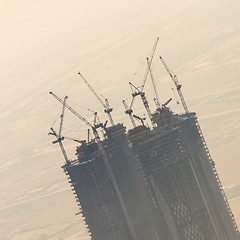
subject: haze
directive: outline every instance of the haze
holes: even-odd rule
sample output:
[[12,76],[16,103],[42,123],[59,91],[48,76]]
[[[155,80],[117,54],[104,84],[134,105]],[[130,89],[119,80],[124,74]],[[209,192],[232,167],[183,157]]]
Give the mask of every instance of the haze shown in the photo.
[[[160,37],[153,65],[153,74],[156,79],[159,93],[162,103],[173,97],[170,107],[177,112],[183,112],[181,106],[177,105],[175,97],[171,89],[173,85],[157,56],[161,55],[176,74],[183,85],[183,92],[190,110],[197,112],[202,129],[222,182],[226,188],[240,184],[239,170],[240,142],[240,43],[240,3],[236,0],[209,1],[183,0],[95,1],[88,2],[80,0],[65,1],[49,0],[36,1],[25,0],[17,1],[0,1],[0,24],[1,30],[0,61],[1,67],[0,80],[0,169],[1,181],[0,190],[1,194],[0,205],[0,239],[8,240],[29,239],[89,239],[80,215],[74,216],[78,209],[66,177],[61,169],[64,159],[58,146],[51,144],[52,139],[47,133],[55,120],[54,128],[58,130],[61,105],[47,93],[52,91],[61,97],[69,95],[69,104],[90,121],[94,119],[88,108],[98,112],[103,122],[106,118],[101,105],[78,76],[77,71],[81,72],[98,92],[107,97],[114,109],[113,115],[115,122],[119,121],[130,127],[130,122],[124,111],[121,101],[125,99],[129,102],[131,98],[128,82],[133,81],[138,87],[141,83],[146,66],[146,57],[150,54],[155,38]],[[62,134],[83,140],[87,135],[87,127],[67,111]],[[240,224],[240,200],[239,196],[229,200],[238,224]],[[69,158],[74,159],[75,143],[64,141]],[[146,86],[146,93],[153,111],[152,87],[149,80]],[[141,115],[145,113],[138,98],[134,107],[135,111]]]

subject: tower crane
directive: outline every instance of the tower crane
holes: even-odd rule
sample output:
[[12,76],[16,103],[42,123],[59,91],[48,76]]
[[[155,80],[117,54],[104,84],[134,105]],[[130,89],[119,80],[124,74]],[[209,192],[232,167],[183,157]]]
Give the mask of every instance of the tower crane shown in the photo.
[[165,62],[161,56],[159,57],[166,70],[170,76],[172,80],[176,87],[176,89],[177,91],[182,104],[185,111],[185,113],[189,113],[189,111],[187,107],[186,103],[181,90],[182,85],[180,84],[179,83],[177,76],[172,72],[170,70]]
[[140,95],[144,106],[146,110],[152,125],[153,125],[152,118],[152,116],[148,102],[145,95],[145,92],[142,91],[130,82],[129,83],[132,90],[132,94],[133,98],[138,95]]
[[[82,121],[87,125],[93,130],[93,134],[94,133],[98,132],[96,131],[96,127],[95,127],[88,121],[77,112],[71,107],[68,104],[64,103],[64,101],[52,92],[49,92],[49,94],[50,94],[55,98],[61,103],[64,104],[65,107],[69,110]],[[94,137],[95,135],[96,139],[100,138],[95,133]]]
[[63,123],[64,116],[66,104],[66,101],[68,97],[66,95],[65,97],[62,103],[63,103],[62,113],[61,114],[60,118],[61,118],[60,122],[59,133],[57,134],[55,130],[54,130],[52,126],[49,133],[49,135],[53,135],[58,139],[52,142],[54,144],[58,142],[62,152],[65,160],[67,164],[70,164],[70,162],[68,158],[65,150],[63,146],[62,140],[64,140],[64,137],[61,136]]
[[[143,90],[145,86],[146,81],[148,76],[149,71],[149,67],[148,65],[143,79],[143,81],[141,86],[138,90],[135,95],[137,96],[138,95],[140,95]],[[151,66],[153,59],[156,49],[159,39],[160,38],[157,38],[154,44],[150,58],[149,62],[150,66]],[[135,97],[134,95],[133,97],[130,105],[130,108],[131,110],[134,102]],[[138,94],[137,93],[138,91]]]
[[145,92],[143,92],[148,75],[153,59],[156,49],[159,39],[160,38],[157,38],[154,44],[151,55],[149,59],[148,65],[143,80],[142,85],[139,87],[134,86],[130,81],[129,83],[132,90],[132,100],[130,106],[128,110],[131,111],[133,106],[134,100],[136,96],[140,95],[144,106],[150,119],[152,125],[153,125],[152,118],[152,116],[148,102],[145,95]]
[[131,121],[134,129],[136,126],[133,116],[132,112],[133,114],[133,110],[128,108],[128,106],[125,100],[122,101],[122,102],[125,108],[125,113],[129,115]]
[[98,116],[98,113],[97,112],[92,110],[88,108],[86,109],[94,114],[93,125],[95,128],[99,128],[100,127],[104,130],[106,131],[106,127],[108,120],[106,120],[104,124],[100,122],[100,120]]
[[96,142],[98,146],[98,148],[102,156],[110,178],[114,188],[120,204],[124,215],[131,234],[133,239],[133,240],[137,240],[137,237],[131,221],[126,208],[121,194],[114,176],[110,165],[109,162],[108,158],[100,140],[98,133],[95,127],[77,112],[72,108],[68,105],[66,103],[64,104],[64,101],[52,92],[49,93],[54,97],[61,103],[65,105],[69,110],[83,122],[87,125],[93,130],[93,134],[96,140]]
[[113,107],[112,109],[109,105],[108,99],[105,99],[105,103],[104,103],[95,91],[91,86],[83,75],[79,72],[78,73],[87,85],[89,88],[97,98],[103,106],[104,108],[104,112],[107,113],[107,114],[112,126],[114,125],[113,118],[112,120],[111,112],[113,111]]

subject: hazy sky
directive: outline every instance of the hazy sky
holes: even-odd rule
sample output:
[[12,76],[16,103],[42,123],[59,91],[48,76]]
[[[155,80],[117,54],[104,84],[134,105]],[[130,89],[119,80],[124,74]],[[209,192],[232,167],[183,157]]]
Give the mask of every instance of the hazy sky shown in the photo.
[[[162,54],[183,85],[183,91],[190,109],[197,112],[209,146],[222,175],[222,180],[226,186],[240,184],[239,173],[239,151],[237,147],[240,142],[239,84],[240,68],[240,5],[238,0],[207,1],[187,0],[160,0],[118,1],[46,0],[38,1],[34,0],[8,1],[0,0],[0,102],[0,171],[2,182],[0,190],[4,197],[0,201],[0,235],[8,239],[45,239],[67,239],[70,229],[75,235],[70,239],[84,239],[84,228],[79,219],[74,216],[77,209],[65,176],[60,167],[64,163],[58,146],[51,145],[52,139],[47,134],[52,124],[56,119],[55,127],[58,128],[61,106],[47,93],[52,90],[61,97],[69,95],[69,104],[92,122],[92,113],[85,108],[96,109],[104,122],[106,118],[100,105],[76,73],[80,70],[97,91],[107,97],[114,109],[113,116],[115,121],[123,121],[130,127],[130,122],[125,114],[121,101],[125,98],[130,101],[129,81],[133,81],[135,85],[140,85],[145,71],[146,56],[150,54],[155,38],[160,37],[152,72],[156,79],[160,97],[162,102],[173,96],[171,81],[157,58]],[[78,138],[86,138],[86,127],[70,114],[66,113],[65,121],[63,130],[64,134]],[[70,158],[74,158],[75,144],[65,142]],[[152,92],[151,85],[148,81],[146,88],[147,96],[153,110]],[[143,114],[140,101],[136,101],[135,109],[139,114]],[[181,108],[175,104],[175,99],[171,104],[172,109],[181,112]]]

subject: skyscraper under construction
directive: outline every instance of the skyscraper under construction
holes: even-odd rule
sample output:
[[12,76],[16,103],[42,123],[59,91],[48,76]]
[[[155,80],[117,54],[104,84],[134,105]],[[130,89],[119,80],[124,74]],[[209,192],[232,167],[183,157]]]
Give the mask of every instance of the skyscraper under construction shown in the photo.
[[[176,76],[172,76],[185,110],[185,114],[175,114],[167,106],[168,102],[157,109],[155,113],[150,115],[152,127],[145,126],[143,120],[141,125],[127,131],[123,124],[114,124],[110,127],[100,124],[103,129],[104,137],[100,139],[98,134],[96,125],[92,126],[95,138],[90,141],[84,141],[77,147],[76,152],[77,159],[73,161],[66,159],[66,164],[62,167],[68,178],[74,193],[90,236],[94,240],[239,240],[239,232],[216,170],[215,164],[210,155],[195,113],[188,111],[180,89],[181,85],[177,82]],[[146,109],[148,105],[143,91],[139,91]],[[130,108],[126,112],[134,123],[132,112]],[[87,121],[69,107],[68,108],[85,122]],[[58,139],[61,144],[62,136],[54,134]],[[67,106],[63,100],[63,105]]]
[[104,239],[109,240],[130,240],[134,239],[143,240],[147,239],[152,240],[235,240],[239,239],[237,227],[217,173],[214,162],[211,158],[194,112],[182,115],[177,115],[167,110],[164,117],[168,123],[161,124],[161,114],[155,113],[153,120],[159,125],[152,130],[144,126],[140,126],[130,130],[127,135],[124,126],[120,124],[106,129],[107,139],[101,142],[110,165],[127,212],[127,220],[103,159],[96,142],[84,143],[77,149],[77,160],[63,166],[64,171],[69,177],[75,196],[92,238],[98,240]]

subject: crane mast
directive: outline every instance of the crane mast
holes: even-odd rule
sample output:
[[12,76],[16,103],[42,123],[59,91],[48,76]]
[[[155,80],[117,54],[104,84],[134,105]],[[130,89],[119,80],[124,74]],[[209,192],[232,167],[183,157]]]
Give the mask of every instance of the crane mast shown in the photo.
[[[159,38],[157,38],[154,44],[151,55],[150,54],[149,65],[151,66],[155,52],[158,44]],[[145,85],[147,78],[149,70],[149,66],[147,66],[147,68],[143,81],[141,88],[141,92],[142,91]]]
[[113,107],[112,109],[109,105],[108,99],[105,99],[105,103],[104,103],[95,91],[91,86],[83,75],[79,72],[78,73],[87,85],[88,87],[96,97],[103,106],[104,108],[104,112],[107,113],[107,114],[112,126],[114,125],[114,123],[113,119],[111,115],[112,110],[113,112]]
[[152,118],[152,113],[151,113],[149,105],[145,95],[145,92],[142,92],[141,95],[140,95],[145,108],[150,119],[152,125],[153,125]]
[[66,96],[65,95],[63,102],[62,100],[63,105],[62,112],[60,118],[61,118],[60,122],[59,133],[57,134],[55,130],[51,127],[51,132],[49,132],[49,135],[53,135],[57,138],[56,140],[52,142],[54,144],[58,142],[62,152],[65,160],[67,164],[70,164],[70,162],[68,158],[65,150],[62,143],[62,140],[64,140],[64,137],[61,136],[63,123],[64,116],[66,104],[66,101],[68,97]]
[[184,109],[185,113],[189,113],[189,111],[187,107],[186,103],[181,90],[182,85],[180,84],[179,83],[177,76],[171,72],[167,65],[161,56],[159,57],[166,70],[170,76],[172,80],[176,87],[176,89],[178,93],[180,99]]
[[[137,91],[132,98],[131,105],[130,103],[130,108],[128,109],[132,109],[135,97],[136,96],[141,94],[141,91],[142,93],[145,86],[149,71],[149,67],[148,65],[143,79],[143,80],[140,90],[138,88],[136,89]],[[153,59],[156,49],[159,39],[158,37],[155,42],[154,43],[154,44],[151,55],[150,54],[149,65],[151,66]]]
[[145,95],[145,92],[141,91],[143,90],[140,90],[130,82],[129,83],[132,89],[134,89],[136,90],[132,92],[132,94],[133,98],[138,95],[140,95],[144,106],[146,110],[149,117],[150,121],[153,127],[152,116],[148,102]]
[[65,150],[63,146],[62,141],[64,139],[63,137],[59,137],[56,132],[52,127],[51,130],[53,132],[49,132],[49,135],[54,135],[57,139],[58,140],[51,142],[54,144],[58,142],[60,147],[65,160],[67,164],[70,164],[70,162],[68,158]]
[[105,99],[105,108],[104,112],[108,114],[108,117],[110,121],[112,126],[114,125],[114,123],[113,119],[111,115],[112,110],[113,112],[113,108],[111,108],[109,104],[108,99]]
[[92,128],[94,137],[95,137],[98,148],[102,156],[110,178],[118,198],[120,204],[127,223],[131,234],[133,239],[133,240],[137,240],[136,234],[129,216],[126,208],[121,194],[119,189],[115,178],[112,171],[108,158],[100,140],[98,133],[95,127],[77,112],[72,108],[68,105],[65,103],[64,105],[64,101],[52,92],[49,93],[54,97],[67,108],[76,116],[82,121],[90,127]]
[[[146,110],[149,117],[150,121],[153,127],[152,116],[149,105],[144,92],[143,92],[149,72],[153,59],[156,49],[159,39],[158,37],[155,42],[153,47],[152,52],[148,61],[147,68],[147,69],[144,76],[142,84],[139,88],[135,87],[130,81],[129,83],[132,90],[132,100],[129,109],[130,110],[132,109],[135,97],[139,95],[140,95],[144,106]],[[133,90],[134,88],[134,92]]]
[[153,86],[155,95],[154,101],[156,105],[158,110],[160,109],[160,104],[159,97],[158,95],[156,86],[153,76],[151,69],[151,66],[148,58],[147,57],[147,62],[149,69],[150,76],[152,81]]
[[61,118],[59,130],[59,134],[57,135],[61,136],[63,123],[64,116],[65,110],[66,101],[68,97],[69,96],[65,96],[63,102],[62,114],[61,114],[60,118]]
[[134,129],[136,126],[132,113],[133,113],[133,110],[128,108],[127,104],[125,100],[122,101],[122,102],[125,108],[125,113],[129,115],[131,121],[133,126]]

